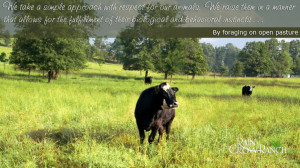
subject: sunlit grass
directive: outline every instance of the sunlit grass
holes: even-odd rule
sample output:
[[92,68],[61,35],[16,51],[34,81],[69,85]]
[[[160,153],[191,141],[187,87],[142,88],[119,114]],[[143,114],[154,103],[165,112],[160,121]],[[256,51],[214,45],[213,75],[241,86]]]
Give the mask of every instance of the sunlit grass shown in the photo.
[[7,54],[8,58],[9,57],[11,52],[12,52],[12,48],[10,47],[8,47],[0,46],[0,54],[3,52]]
[[[180,88],[176,96],[181,106],[177,109],[175,119],[173,123],[169,142],[165,142],[165,135],[162,144],[140,145],[134,115],[135,105],[141,91],[150,86],[143,84],[143,75],[138,71],[123,71],[120,65],[109,64],[99,65],[95,63],[89,63],[87,69],[69,74],[67,79],[63,71],[59,79],[50,84],[42,77],[41,72],[33,72],[31,77],[27,77],[27,72],[15,71],[12,65],[8,65],[6,70],[0,77],[0,167],[295,167],[299,166],[299,150],[300,138],[299,134],[300,84],[300,79],[223,78],[203,77],[198,77],[193,81],[185,76],[176,75],[174,81],[171,85]],[[231,154],[228,149],[231,145],[236,143],[237,138],[250,139],[269,147],[279,145],[287,148],[287,154]],[[241,97],[241,88],[246,84],[256,85],[256,87],[252,96],[248,98]],[[156,85],[164,81],[163,74],[149,72],[154,78],[153,84]],[[2,71],[2,64],[0,64],[0,74]]]

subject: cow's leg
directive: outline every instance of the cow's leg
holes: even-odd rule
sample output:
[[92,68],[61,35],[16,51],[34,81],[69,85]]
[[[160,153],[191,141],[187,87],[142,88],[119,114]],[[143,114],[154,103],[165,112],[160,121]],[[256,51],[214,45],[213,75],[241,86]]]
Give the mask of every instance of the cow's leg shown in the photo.
[[164,127],[162,126],[160,126],[158,130],[159,132],[159,136],[158,141],[159,143],[162,139],[163,131],[164,131]]
[[167,136],[166,137],[167,142],[169,139],[169,135],[171,128],[171,126],[173,119],[171,121],[167,123],[165,127]]
[[144,130],[143,125],[137,122],[138,129],[139,129],[140,142],[142,145],[145,138],[145,134]]
[[168,123],[167,124],[165,128],[166,130],[166,140],[168,141],[169,140],[169,136],[171,124],[170,122]]
[[158,128],[159,127],[153,127],[150,135],[148,139],[149,144],[151,144],[153,142],[157,132]]

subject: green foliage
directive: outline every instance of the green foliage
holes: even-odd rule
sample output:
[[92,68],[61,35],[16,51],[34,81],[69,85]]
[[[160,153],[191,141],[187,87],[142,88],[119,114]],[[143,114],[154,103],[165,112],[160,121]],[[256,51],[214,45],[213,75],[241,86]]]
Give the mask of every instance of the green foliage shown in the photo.
[[300,58],[300,44],[299,40],[294,40],[290,42],[289,52],[291,57],[292,57],[293,64],[292,69],[294,74],[298,74],[299,76],[300,72],[300,60],[299,62]]
[[216,57],[215,68],[215,72],[220,72],[220,68],[225,65],[224,62],[224,60],[226,56],[226,48],[223,46],[219,47],[217,47],[216,50]]
[[[299,79],[245,78],[197,78],[193,81],[186,80],[186,76],[176,74],[176,84],[171,85],[180,89],[176,96],[180,104],[171,128],[170,139],[166,142],[164,133],[161,144],[139,145],[139,138],[134,116],[134,109],[140,93],[150,86],[145,86],[142,80],[135,80],[139,75],[139,71],[124,71],[120,65],[108,64],[99,67],[97,63],[88,63],[89,67],[82,71],[71,74],[71,79],[60,78],[57,82],[50,85],[46,83],[46,79],[36,76],[41,82],[24,79],[23,72],[14,71],[12,65],[8,66],[6,78],[0,76],[0,130],[0,156],[1,160],[0,167],[143,167],[250,167],[298,167],[299,153],[299,118],[300,98]],[[228,149],[232,145],[237,144],[237,138],[256,141],[258,150],[260,144],[269,147],[279,146],[287,148],[287,153],[265,153],[231,154]],[[246,84],[252,84],[256,86],[252,96],[248,98],[241,97],[241,88]],[[164,81],[161,75],[153,72],[152,76],[156,79],[152,85],[157,85]]]
[[42,43],[40,39],[34,38],[22,37],[24,38],[18,38],[13,46],[13,50],[11,54],[10,60],[10,64],[14,64],[20,66],[18,67],[24,70],[30,70],[28,71],[35,69],[37,66],[38,62],[40,62],[39,58],[41,55],[41,51],[42,53],[41,47]]
[[238,61],[236,62],[235,62],[232,68],[232,72],[234,76],[243,76],[244,66],[242,62]]
[[109,53],[111,57],[119,63],[120,61],[121,63],[121,58],[125,57],[124,56],[124,47],[121,43],[121,39],[120,38],[116,38],[114,42],[111,45],[109,49]]
[[[48,71],[48,81],[51,82],[52,77],[57,78],[60,70],[64,70],[68,71],[73,70],[78,70],[84,68],[87,61],[88,54],[87,47],[89,47],[87,38],[93,33],[91,31],[98,25],[95,23],[69,24],[61,23],[44,24],[43,22],[32,24],[25,24],[17,21],[16,26],[18,30],[16,34],[16,41],[13,47],[12,57],[10,62],[19,66],[20,68],[30,70],[37,68]],[[75,12],[68,10],[58,10],[54,12],[50,12],[47,10],[14,10],[13,13],[17,20],[22,17],[37,18],[39,17],[44,18],[59,18],[57,17],[77,18],[77,16],[86,17],[90,17],[92,18],[96,16],[96,11],[92,10],[80,10]],[[60,0],[45,1],[27,0],[13,0],[12,3],[17,3],[28,4],[42,7],[46,5],[50,6],[54,6],[61,4]],[[83,1],[65,0],[63,3],[67,8],[69,5],[76,6],[81,6],[88,5]]]
[[[146,4],[143,8],[138,11],[137,20],[144,19],[148,20],[148,22],[135,22],[133,27],[129,27],[120,33],[120,43],[123,47],[124,53],[120,54],[122,55],[121,61],[125,70],[142,70],[146,71],[146,76],[148,75],[148,71],[157,68],[158,71],[164,71],[168,76],[168,74],[172,75],[178,71],[178,67],[175,67],[176,62],[173,61],[178,57],[179,52],[174,50],[166,52],[164,55],[161,55],[161,45],[173,45],[171,44],[164,44],[164,40],[153,38],[149,38],[155,36],[152,30],[156,28],[168,28],[177,26],[181,24],[177,22],[155,23],[150,22],[153,18],[170,17],[179,17],[183,15],[177,10],[173,8],[174,5],[169,6],[168,4],[162,5],[158,3],[154,6],[158,6],[154,10],[150,10],[151,4]],[[160,10],[164,7],[170,7],[170,10]],[[161,65],[157,65],[157,60],[163,61]],[[175,55],[171,59],[171,54]],[[166,40],[169,42],[171,40]]]
[[270,58],[270,55],[266,46],[263,42],[248,42],[246,45],[239,54],[239,61],[243,62],[244,66],[244,73],[248,76],[256,76],[260,74],[265,75],[269,74],[271,72],[272,68],[272,62]]
[[235,46],[231,43],[227,43],[229,44],[226,44],[225,49],[226,49],[224,61],[224,65],[226,65],[229,69],[230,70],[232,69],[233,65],[237,60],[238,55],[240,51],[240,49]]
[[219,71],[222,76],[225,75],[227,75],[229,71],[229,68],[227,66],[223,65],[224,66],[221,66]]
[[[56,71],[56,78],[60,70],[65,70],[69,71],[83,69],[87,61],[87,56],[85,52],[86,47],[89,47],[88,41],[83,39],[66,39],[60,38],[56,39],[52,38],[44,38],[44,39],[29,37],[21,37],[19,36],[16,41],[13,47],[13,51],[10,58],[10,63],[18,66],[22,69],[28,70],[30,71],[37,68],[48,71],[49,73],[53,73],[53,71]],[[49,74],[49,82],[51,82],[51,78]]]
[[204,56],[206,60],[211,72],[216,72],[215,68],[216,66],[216,51],[212,44],[208,43],[201,43],[203,50]]
[[195,75],[200,74],[207,72],[208,68],[207,62],[206,62],[201,44],[199,43],[199,39],[195,38],[194,39],[186,38],[187,39],[183,39],[183,48],[182,53],[184,62],[183,60],[184,67],[183,65],[183,70],[185,73],[186,74],[192,75],[194,80]]
[[7,56],[5,52],[2,52],[0,55],[0,62],[7,62],[8,60]]
[[[220,68],[225,65],[226,66],[231,70],[234,63],[237,59],[238,55],[240,51],[237,47],[230,43],[229,43],[224,46],[218,47],[217,47],[213,50],[212,51],[212,46],[208,46],[210,52],[207,54],[211,55],[211,61],[214,61],[214,63],[211,63],[212,70],[215,72],[220,72]],[[214,56],[211,54],[215,54]],[[215,59],[212,59],[213,58]]]
[[105,57],[108,53],[107,52],[100,49],[94,45],[92,47],[91,45],[90,61],[98,60],[96,61],[100,64],[106,63],[105,62]]
[[295,59],[295,61],[293,69],[294,74],[299,75],[300,75],[300,57],[299,57]]
[[289,48],[289,43],[285,43],[285,41],[278,42],[278,40],[276,39],[270,39],[265,42],[265,44],[269,51],[271,60],[272,62],[272,70],[271,72],[272,76],[281,77],[285,74],[289,74],[293,71],[291,70],[292,64],[292,59],[289,52],[290,46]]

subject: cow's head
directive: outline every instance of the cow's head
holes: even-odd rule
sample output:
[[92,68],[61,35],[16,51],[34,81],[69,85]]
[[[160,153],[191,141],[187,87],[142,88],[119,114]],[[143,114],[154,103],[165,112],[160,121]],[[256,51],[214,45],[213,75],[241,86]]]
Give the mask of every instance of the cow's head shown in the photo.
[[176,92],[177,92],[180,90],[176,87],[170,88],[170,85],[167,83],[163,83],[159,85],[159,92],[162,102],[162,109],[164,109],[177,108],[179,104],[176,99],[176,95],[175,97]]
[[255,87],[256,86],[250,86],[249,92],[250,90],[252,92]]

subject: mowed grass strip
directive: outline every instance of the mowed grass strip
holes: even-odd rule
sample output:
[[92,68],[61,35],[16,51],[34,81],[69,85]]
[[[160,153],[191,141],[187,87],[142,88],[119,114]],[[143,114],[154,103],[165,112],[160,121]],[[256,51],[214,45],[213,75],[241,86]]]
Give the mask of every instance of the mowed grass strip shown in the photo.
[[[123,71],[122,66],[111,64],[100,65],[93,63],[89,63],[88,68],[79,72],[69,74],[67,78],[63,71],[59,79],[50,84],[42,77],[41,72],[33,72],[31,77],[27,77],[27,72],[15,71],[12,65],[8,65],[6,70],[0,78],[0,167],[295,167],[299,166],[300,122],[299,114],[300,104],[300,79],[222,78],[198,77],[193,81],[185,76],[176,75],[174,81],[171,85],[180,88],[177,97],[180,104],[173,123],[169,142],[165,142],[165,135],[161,144],[146,145],[140,146],[134,115],[135,105],[140,93],[150,86],[143,83],[143,74],[137,71]],[[277,146],[286,148],[287,153],[263,153],[234,154],[230,153],[229,147],[237,143],[237,139],[252,140],[267,147]],[[251,97],[241,97],[241,87],[247,84],[256,86]],[[153,86],[165,81],[162,74],[150,72],[153,77]]]

